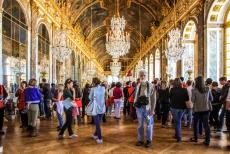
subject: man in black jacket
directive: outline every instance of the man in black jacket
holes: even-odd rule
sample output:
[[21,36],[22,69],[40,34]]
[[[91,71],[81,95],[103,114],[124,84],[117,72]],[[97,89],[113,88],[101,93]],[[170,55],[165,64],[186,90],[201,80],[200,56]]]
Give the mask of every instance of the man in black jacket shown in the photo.
[[128,89],[131,87],[130,83],[132,82],[128,81],[127,80],[126,85],[123,90],[124,98],[124,102],[123,113],[125,117],[127,113],[129,116],[129,105],[128,101],[129,97]]
[[44,98],[44,107],[46,118],[49,120],[51,120],[51,106],[50,108],[51,104],[51,98],[52,98],[51,94],[51,90],[50,85],[44,77],[42,80],[43,83],[42,90],[42,91]]
[[224,119],[226,111],[225,107],[226,105],[226,99],[228,95],[229,89],[229,83],[227,83],[227,78],[225,77],[221,77],[219,80],[220,84],[223,86],[221,90],[220,103],[221,101],[222,107],[222,108],[219,119],[220,119],[220,126],[219,131],[222,131],[224,123]]

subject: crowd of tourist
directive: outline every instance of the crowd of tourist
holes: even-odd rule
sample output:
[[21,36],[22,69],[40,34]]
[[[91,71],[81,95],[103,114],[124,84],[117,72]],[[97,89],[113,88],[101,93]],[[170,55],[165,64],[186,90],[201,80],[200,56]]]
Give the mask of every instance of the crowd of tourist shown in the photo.
[[[194,133],[191,137],[191,142],[197,142],[204,129],[205,135],[204,144],[208,146],[210,143],[212,130],[216,133],[223,132],[225,122],[226,124],[228,135],[230,135],[230,83],[226,77],[220,77],[219,83],[209,78],[205,80],[202,76],[198,76],[195,81],[189,80],[185,82],[183,77],[168,81],[156,79],[151,82],[147,81],[146,76],[146,72],[143,70],[139,72],[139,77],[137,81],[128,81],[124,84],[119,82],[108,85],[107,82],[102,82],[97,78],[93,78],[92,83],[88,83],[81,90],[79,82],[67,79],[64,84],[60,84],[56,85],[47,83],[46,79],[42,80],[38,88],[36,79],[30,79],[27,85],[27,81],[22,81],[15,94],[17,98],[17,108],[19,112],[22,129],[27,129],[29,136],[34,137],[38,136],[37,122],[37,118],[43,118],[47,120],[52,120],[57,117],[58,123],[57,129],[58,133],[58,139],[64,139],[64,133],[67,128],[69,134],[69,138],[76,138],[77,136],[72,129],[72,125],[76,124],[81,125],[85,123],[85,116],[93,117],[90,123],[95,125],[95,131],[91,137],[99,144],[103,143],[101,128],[101,122],[106,122],[106,118],[112,116],[119,121],[122,117],[121,113],[123,113],[123,117],[134,122],[138,122],[137,131],[137,141],[136,146],[142,146],[149,147],[152,145],[154,125],[154,121],[160,121],[162,129],[167,128],[172,126],[175,130],[175,138],[177,142],[182,142],[182,127],[185,126]],[[3,127],[5,103],[8,95],[3,85],[0,85],[0,134],[4,135]],[[146,131],[146,140],[144,137],[145,131]],[[146,122],[146,130],[144,127]]]

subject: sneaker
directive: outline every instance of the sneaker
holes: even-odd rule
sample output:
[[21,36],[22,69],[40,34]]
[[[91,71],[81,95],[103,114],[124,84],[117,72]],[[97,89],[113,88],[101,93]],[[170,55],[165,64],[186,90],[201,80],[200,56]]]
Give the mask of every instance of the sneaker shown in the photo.
[[73,134],[68,137],[71,139],[78,137],[78,135],[74,134]]
[[140,141],[139,140],[136,144],[136,146],[143,146],[144,144],[144,142]]
[[92,138],[95,140],[99,139],[98,138],[98,136],[94,135],[92,135]]
[[64,136],[62,135],[58,135],[58,140],[64,139]]
[[102,144],[103,142],[103,140],[101,139],[96,139],[96,141],[98,144]]
[[146,148],[148,148],[152,146],[152,142],[151,141],[147,141],[145,145]]

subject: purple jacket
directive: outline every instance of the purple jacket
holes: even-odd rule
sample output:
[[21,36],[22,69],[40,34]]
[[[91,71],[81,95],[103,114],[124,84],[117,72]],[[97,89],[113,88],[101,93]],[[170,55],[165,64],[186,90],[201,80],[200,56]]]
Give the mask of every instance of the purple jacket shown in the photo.
[[27,104],[39,104],[41,100],[41,94],[39,89],[35,87],[29,87],[27,88],[26,88],[24,92],[25,94],[25,100]]

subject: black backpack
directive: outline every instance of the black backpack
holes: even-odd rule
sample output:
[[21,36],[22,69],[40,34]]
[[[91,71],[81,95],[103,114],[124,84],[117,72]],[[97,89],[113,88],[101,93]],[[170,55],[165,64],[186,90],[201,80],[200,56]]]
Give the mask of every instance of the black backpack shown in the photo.
[[[139,108],[143,106],[145,106],[149,104],[149,97],[147,96],[140,96],[141,89],[141,85],[140,85],[137,96],[139,98],[137,98],[135,103],[134,104],[135,107]],[[149,94],[150,87],[148,82],[146,82],[147,86],[147,94]]]

